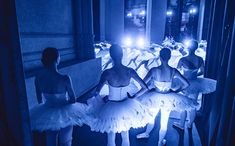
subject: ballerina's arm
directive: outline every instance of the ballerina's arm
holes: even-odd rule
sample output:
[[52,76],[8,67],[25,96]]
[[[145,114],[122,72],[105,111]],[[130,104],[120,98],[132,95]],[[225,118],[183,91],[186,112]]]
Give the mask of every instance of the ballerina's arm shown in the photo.
[[42,92],[39,85],[38,77],[36,77],[35,80],[34,84],[35,83],[36,92],[37,100],[39,104],[42,103]]
[[69,102],[71,103],[75,103],[76,102],[76,98],[73,87],[72,81],[70,77],[71,76],[66,75],[65,78],[66,85],[66,89],[68,93],[69,97]]
[[100,95],[99,94],[102,88],[105,84],[106,80],[107,82],[108,70],[105,70],[101,75],[100,80],[97,86],[96,85],[95,95],[94,96]]
[[200,76],[204,74],[204,67],[205,69],[203,58],[202,60],[201,56],[199,62],[200,60],[199,64],[200,62],[200,67],[198,72],[197,75],[198,76]]
[[147,84],[141,79],[134,69],[130,68],[130,73],[132,78],[138,82],[142,88],[141,90],[140,90],[131,97],[133,98],[137,96],[140,96],[141,95],[148,90]]
[[184,84],[177,89],[172,89],[176,92],[179,92],[184,89],[188,87],[189,85],[189,83],[185,77],[183,77],[183,76],[176,68],[175,71],[174,78],[177,78]]

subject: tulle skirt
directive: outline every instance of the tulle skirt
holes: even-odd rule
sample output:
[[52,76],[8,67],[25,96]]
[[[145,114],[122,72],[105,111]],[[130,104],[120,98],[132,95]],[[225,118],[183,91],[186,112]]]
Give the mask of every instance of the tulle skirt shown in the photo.
[[153,114],[157,114],[160,109],[166,111],[176,111],[189,110],[193,108],[196,108],[197,104],[195,101],[187,97],[180,94],[171,92],[167,93],[160,93],[158,92],[154,89],[151,90],[136,98],[144,105],[147,106],[152,113]]
[[41,104],[37,105],[30,110],[30,114],[31,126],[32,130],[42,131],[51,130],[55,131],[65,127],[70,126],[76,125],[80,126],[86,121],[85,118],[87,105],[80,103],[68,104],[57,106],[48,105],[45,103],[46,104]]
[[134,99],[130,99],[128,98],[123,101],[107,101],[106,103],[100,98],[102,97],[94,97],[89,100],[88,99],[88,104],[90,107],[90,119],[88,123],[92,131],[95,131],[103,133],[105,132],[108,133],[112,132],[115,133],[119,133],[123,131],[127,131],[131,128],[145,127],[144,126],[153,118],[152,116],[145,106],[141,105],[141,103]]
[[190,79],[188,80],[190,85],[183,91],[186,94],[199,94],[197,93],[207,94],[215,91],[216,89],[216,87],[217,81],[212,79],[206,78],[195,78],[197,79],[190,80]]

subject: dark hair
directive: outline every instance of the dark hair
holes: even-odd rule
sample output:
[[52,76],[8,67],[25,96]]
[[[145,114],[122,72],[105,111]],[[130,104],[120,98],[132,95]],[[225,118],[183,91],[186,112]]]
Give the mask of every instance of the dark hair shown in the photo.
[[49,48],[46,48],[43,50],[42,55],[41,62],[42,62],[44,66],[49,66],[53,64],[55,62],[56,62],[59,56],[59,53],[57,49],[52,47],[47,47]]
[[198,42],[196,40],[192,40],[191,43],[190,48],[195,51],[198,47]]
[[171,53],[170,49],[166,48],[162,48],[160,51],[160,56],[163,61],[168,61],[171,57]]
[[110,50],[109,50],[111,58],[115,61],[121,61],[123,56],[123,52],[121,47],[119,45],[115,44],[113,44],[110,48]]

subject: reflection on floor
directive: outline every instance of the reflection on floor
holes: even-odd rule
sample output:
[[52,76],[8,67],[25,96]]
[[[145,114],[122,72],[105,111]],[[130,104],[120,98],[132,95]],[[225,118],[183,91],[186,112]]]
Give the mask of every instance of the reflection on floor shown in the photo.
[[[197,130],[194,125],[192,129],[185,129],[185,131],[183,131],[173,127],[173,122],[178,120],[170,118],[168,125],[168,129],[166,137],[167,142],[167,146],[201,146],[200,140],[199,137]],[[97,132],[91,132],[88,126],[84,126],[82,127],[75,127],[74,129],[74,133],[73,146],[106,146],[106,134],[102,134]],[[158,138],[159,124],[160,120],[160,116],[156,117],[156,122],[154,130],[151,132],[150,137],[149,139],[136,139],[136,135],[144,131],[144,128],[135,129],[131,129],[130,132],[130,136],[131,146],[157,146]],[[121,146],[121,141],[120,134],[117,135],[117,141],[116,139],[117,146]]]

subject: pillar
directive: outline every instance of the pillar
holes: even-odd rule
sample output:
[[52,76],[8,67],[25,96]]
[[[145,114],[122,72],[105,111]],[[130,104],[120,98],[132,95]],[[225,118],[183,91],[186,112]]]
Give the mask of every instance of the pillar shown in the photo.
[[200,3],[199,8],[199,12],[198,10],[199,14],[198,24],[197,33],[197,40],[200,40],[198,41],[202,40],[203,25],[204,16],[205,8],[205,0],[201,0]]
[[105,0],[100,0],[100,39],[101,41],[105,41],[105,25],[106,27],[105,22]]
[[113,43],[120,43],[122,42],[122,38],[124,34],[124,0],[105,0],[105,31],[105,39]]
[[94,58],[95,56],[93,44],[94,42],[93,25],[93,21],[92,4],[92,0],[73,0],[73,6],[74,12],[73,10],[74,18],[74,23],[75,47],[78,59],[81,60],[86,60]]
[[22,146],[32,146],[32,140],[30,127],[28,106],[27,101],[26,91],[24,79],[24,75],[21,52],[17,21],[15,4],[15,0],[1,0],[0,11],[0,97],[1,117],[0,123],[4,125],[7,130],[4,134],[6,143],[7,145]]
[[162,1],[151,0],[147,0],[147,14],[146,31],[146,37],[151,41],[149,42],[157,43],[161,44],[164,38],[165,30],[166,17],[167,7],[167,2],[166,0]]

